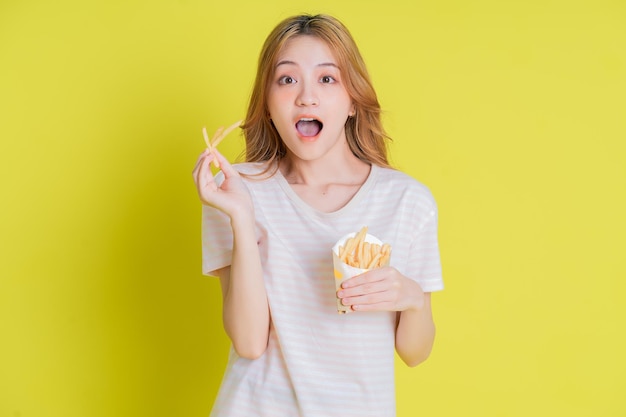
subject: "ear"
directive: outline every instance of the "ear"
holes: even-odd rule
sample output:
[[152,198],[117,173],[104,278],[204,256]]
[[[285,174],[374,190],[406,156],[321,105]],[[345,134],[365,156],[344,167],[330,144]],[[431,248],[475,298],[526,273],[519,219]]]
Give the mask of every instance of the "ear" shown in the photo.
[[348,114],[349,117],[353,117],[356,113],[356,110],[354,104],[353,105],[352,103],[351,108]]

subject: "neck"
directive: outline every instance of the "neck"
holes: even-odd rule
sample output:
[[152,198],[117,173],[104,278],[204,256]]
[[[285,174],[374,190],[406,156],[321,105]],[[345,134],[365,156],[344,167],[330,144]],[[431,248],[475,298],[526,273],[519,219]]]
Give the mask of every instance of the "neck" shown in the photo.
[[299,184],[315,186],[337,183],[362,183],[369,173],[370,165],[360,160],[351,154],[349,158],[341,157],[336,160],[312,161],[300,160],[288,155],[280,162],[279,169],[288,182],[292,184]]

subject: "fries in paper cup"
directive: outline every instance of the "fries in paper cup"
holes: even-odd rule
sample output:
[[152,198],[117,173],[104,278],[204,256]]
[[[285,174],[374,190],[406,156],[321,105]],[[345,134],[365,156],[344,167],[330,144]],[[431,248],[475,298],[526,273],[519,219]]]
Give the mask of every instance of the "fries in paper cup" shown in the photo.
[[[372,269],[388,265],[391,253],[391,247],[388,243],[384,243],[374,236],[367,233],[367,226],[365,226],[358,232],[349,234],[343,237],[336,243],[332,249],[333,255],[334,273],[336,290],[340,289],[343,282],[348,279]],[[346,313],[352,311],[350,306],[345,306],[341,304],[341,300],[337,297],[337,309],[340,314]]]

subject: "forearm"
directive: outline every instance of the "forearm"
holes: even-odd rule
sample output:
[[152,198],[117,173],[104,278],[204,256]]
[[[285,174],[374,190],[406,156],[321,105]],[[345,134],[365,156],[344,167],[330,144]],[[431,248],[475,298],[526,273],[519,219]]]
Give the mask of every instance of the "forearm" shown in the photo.
[[396,332],[396,350],[401,359],[409,366],[413,367],[426,360],[431,352],[435,336],[435,326],[433,320],[429,293],[424,293],[424,304],[419,308],[413,308],[400,312]]
[[253,359],[262,355],[266,348],[268,340],[270,319],[267,298],[263,278],[261,262],[256,238],[254,220],[246,217],[242,218],[232,217],[231,222],[234,236],[232,261],[227,286],[224,290],[223,317],[225,330],[232,342],[235,349],[240,356]]

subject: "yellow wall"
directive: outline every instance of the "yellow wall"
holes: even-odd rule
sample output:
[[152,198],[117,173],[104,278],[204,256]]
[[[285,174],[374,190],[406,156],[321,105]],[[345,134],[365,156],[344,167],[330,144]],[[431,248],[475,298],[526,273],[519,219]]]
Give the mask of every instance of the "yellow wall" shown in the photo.
[[[200,275],[199,208],[190,173],[203,144],[200,127],[216,128],[243,116],[262,39],[281,18],[300,11],[335,13],[350,27],[368,63],[384,109],[395,164],[430,186],[439,202],[441,247],[447,290],[433,297],[439,337],[430,360],[414,370],[397,365],[398,416],[625,416],[623,390],[626,379],[624,321],[626,202],[626,3],[617,0],[421,1],[320,0],[312,10],[309,1],[200,0],[77,1],[3,0],[0,7],[0,417],[138,417],[207,416],[219,384],[229,343],[221,329],[219,283]],[[221,147],[233,159],[243,143],[233,135]]]

